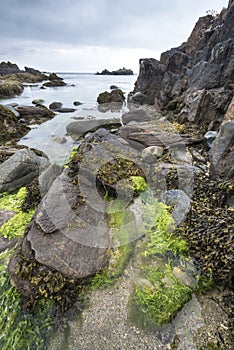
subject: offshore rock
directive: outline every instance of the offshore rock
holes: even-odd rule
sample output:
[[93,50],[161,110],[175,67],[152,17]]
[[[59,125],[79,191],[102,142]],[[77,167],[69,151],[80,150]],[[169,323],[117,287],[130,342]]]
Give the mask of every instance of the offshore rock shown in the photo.
[[134,74],[132,70],[131,69],[121,68],[123,69],[119,69],[115,71],[110,71],[106,69],[104,69],[101,73],[97,72],[96,75],[132,75]]

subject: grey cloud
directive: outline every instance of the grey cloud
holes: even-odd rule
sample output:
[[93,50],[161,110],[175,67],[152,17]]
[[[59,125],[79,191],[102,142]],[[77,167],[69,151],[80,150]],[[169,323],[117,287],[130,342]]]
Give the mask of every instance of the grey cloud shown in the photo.
[[167,40],[168,36],[174,36],[174,32],[177,28],[171,28],[170,23],[174,16],[170,17],[170,13],[177,17],[174,26],[180,26],[180,17],[184,12],[188,13],[188,7],[192,10],[197,7],[197,3],[203,0],[198,0],[195,4],[180,0],[169,1],[149,0],[140,1],[130,0],[120,0],[116,1],[108,0],[56,0],[6,0],[1,4],[0,19],[0,33],[6,37],[18,39],[25,39],[83,45],[111,46],[128,47],[141,47],[150,45],[156,49],[161,45],[161,41]]

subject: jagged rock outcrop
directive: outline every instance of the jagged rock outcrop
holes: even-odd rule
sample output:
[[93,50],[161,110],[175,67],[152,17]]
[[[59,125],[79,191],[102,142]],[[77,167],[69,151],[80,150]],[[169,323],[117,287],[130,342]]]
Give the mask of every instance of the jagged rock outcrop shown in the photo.
[[10,74],[19,73],[20,71],[19,67],[15,64],[12,63],[8,61],[9,62],[4,62],[4,61],[0,63],[0,75]]
[[52,73],[49,75],[49,81],[44,83],[43,86],[46,87],[59,87],[68,85],[62,80],[64,79],[58,76],[56,75],[58,74]]
[[233,25],[234,19],[234,2],[230,0],[228,9],[223,9],[219,16],[208,15],[199,19],[187,42],[183,43],[180,47],[172,49],[163,53],[159,61],[155,59],[140,59],[140,72],[133,91],[129,96],[129,103],[154,105],[159,110],[171,110],[182,116],[189,121],[199,124],[202,122],[204,128],[209,129],[217,129],[220,125],[233,95],[234,85],[234,29]]

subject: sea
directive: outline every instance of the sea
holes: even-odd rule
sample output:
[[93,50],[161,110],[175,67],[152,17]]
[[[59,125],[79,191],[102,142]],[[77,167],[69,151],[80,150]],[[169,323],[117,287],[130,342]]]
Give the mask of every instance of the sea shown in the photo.
[[[72,149],[77,143],[70,136],[66,135],[66,125],[81,117],[87,119],[101,119],[120,118],[122,114],[128,110],[126,102],[120,110],[112,110],[100,109],[97,102],[97,98],[100,93],[106,91],[110,92],[110,85],[117,85],[124,93],[127,99],[128,93],[133,90],[137,75],[127,76],[110,76],[98,75],[87,73],[57,73],[67,84],[67,86],[61,87],[53,87],[41,89],[42,83],[30,84],[25,84],[24,90],[22,94],[9,99],[4,99],[0,100],[0,104],[18,103],[18,105],[31,106],[33,100],[38,99],[44,100],[43,104],[47,107],[53,102],[62,102],[64,107],[76,108],[75,112],[69,113],[57,113],[54,118],[40,125],[31,125],[31,129],[28,134],[23,137],[18,143],[29,147],[38,149],[44,152],[49,158],[52,163],[64,164]],[[66,142],[62,144],[54,140],[58,137],[65,138]],[[79,106],[75,107],[73,104],[74,100],[83,103]]]

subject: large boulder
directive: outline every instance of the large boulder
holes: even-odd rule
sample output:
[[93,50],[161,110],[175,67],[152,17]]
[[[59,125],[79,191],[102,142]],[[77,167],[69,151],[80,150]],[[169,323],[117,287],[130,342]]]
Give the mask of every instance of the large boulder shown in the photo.
[[234,121],[227,121],[221,126],[219,134],[216,138],[213,146],[210,153],[210,174],[211,178],[216,179],[220,178],[225,179],[234,179]]
[[16,107],[16,110],[20,113],[20,117],[24,118],[26,121],[27,122],[33,121],[37,123],[41,123],[50,119],[53,117],[54,117],[55,113],[48,109],[47,107],[41,105],[39,106],[20,106]]
[[36,176],[39,176],[40,172],[49,166],[49,162],[47,158],[37,156],[32,150],[28,149],[23,149],[18,151],[4,162],[0,165],[0,192],[13,192],[18,189],[24,186],[29,184]]
[[[33,223],[27,235],[26,240],[30,243],[35,255],[36,260],[42,264],[61,272],[64,276],[77,279],[92,275],[103,267],[106,257],[106,252],[109,245],[108,226],[103,212],[94,209],[88,204],[81,204],[83,201],[80,196],[79,188],[71,183],[70,179],[63,173],[53,184],[48,193],[44,198],[37,212]],[[98,198],[93,198],[96,202]],[[92,191],[89,195],[92,197]]]
[[75,140],[80,138],[82,136],[88,132],[94,131],[98,129],[99,128],[104,127],[110,129],[115,127],[119,127],[121,125],[119,119],[113,119],[104,119],[84,120],[78,120],[70,123],[66,126],[67,134],[71,136]]
[[0,97],[11,97],[18,94],[22,93],[23,89],[23,83],[13,77],[10,78],[8,78],[0,79]]
[[97,99],[97,102],[100,104],[104,104],[116,102],[117,103],[122,103],[125,101],[125,97],[123,91],[120,89],[115,89],[110,92],[110,93],[106,91],[102,93],[100,93]]
[[51,73],[49,76],[49,81],[44,83],[43,86],[46,87],[59,87],[68,85],[62,80],[64,79],[58,76],[54,73]]
[[125,125],[119,128],[118,133],[119,136],[127,140],[132,145],[136,143],[144,145],[145,147],[154,146],[165,147],[163,148],[169,149],[179,144],[190,145],[200,140],[195,137],[189,137],[188,135],[178,134],[176,129],[169,123],[167,124],[160,123],[156,124],[151,124],[146,122],[132,125],[131,124]]
[[[108,251],[111,245],[109,218],[107,214],[108,203],[104,198],[105,193],[104,189],[114,190],[118,194],[118,198],[123,195],[122,199],[127,200],[126,205],[131,202],[135,190],[130,190],[131,198],[126,198],[124,189],[119,185],[141,171],[136,162],[137,152],[131,148],[127,142],[104,129],[100,129],[86,138],[82,143],[70,162],[68,169],[64,169],[63,173],[53,182],[48,192],[43,198],[35,214],[23,243],[21,252],[23,256],[23,247],[27,245],[35,257],[36,262],[55,270],[67,277],[75,280],[91,276],[105,265]],[[20,254],[13,256],[10,265],[10,272],[14,285],[21,291],[21,277],[15,273],[16,260]]]
[[150,117],[143,109],[137,109],[123,114],[122,117],[122,121],[124,125],[128,124],[132,122],[133,122],[137,123],[150,121],[151,118]]

